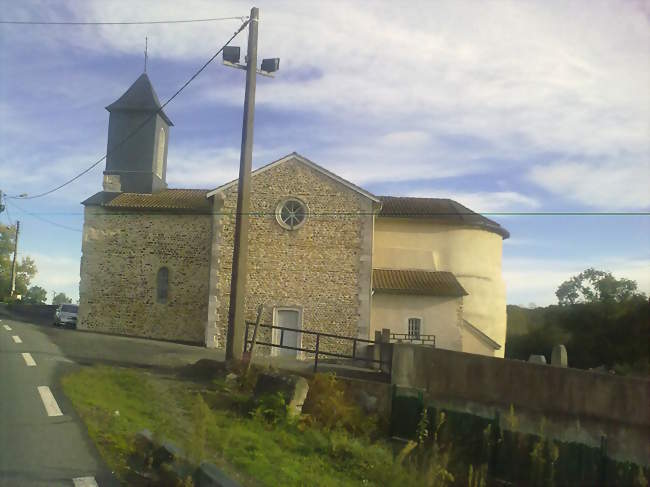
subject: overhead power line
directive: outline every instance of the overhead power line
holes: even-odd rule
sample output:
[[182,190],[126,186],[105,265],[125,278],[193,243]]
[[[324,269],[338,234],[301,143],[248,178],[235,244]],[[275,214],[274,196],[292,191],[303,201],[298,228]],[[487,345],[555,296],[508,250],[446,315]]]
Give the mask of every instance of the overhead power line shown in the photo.
[[114,25],[142,25],[171,24],[194,23],[234,20],[239,20],[244,23],[248,18],[248,16],[233,16],[231,17],[221,17],[213,18],[191,19],[169,20],[149,21],[27,21],[5,20],[0,20],[0,24],[19,25],[46,25],[69,26],[91,26],[96,25],[100,26],[105,25],[109,26]]
[[[399,213],[391,213],[387,215],[377,215],[384,218],[398,217],[411,218],[428,218],[456,216],[562,216],[650,216],[650,211],[537,211],[530,211],[472,212],[463,212]],[[107,207],[111,211],[105,215],[113,216],[130,215],[137,213],[166,214],[165,213],[177,215],[198,215],[231,216],[236,215],[237,211],[224,211],[202,210],[155,207],[135,207],[131,208]],[[315,212],[311,211],[307,214],[311,217],[324,217],[365,216],[376,215],[374,212],[356,211]],[[41,215],[82,216],[84,212],[46,212],[30,213],[34,215]],[[244,214],[255,217],[276,216],[276,211],[251,211]]]
[[7,202],[12,206],[24,214],[32,217],[44,222],[60,228],[81,233],[82,230],[64,225],[50,220],[42,217],[37,214],[29,212],[20,207],[12,202]]
[[109,150],[98,160],[93,163],[87,168],[72,178],[57,186],[47,191],[30,196],[9,196],[6,198],[25,200],[39,198],[53,193],[73,182],[91,170],[106,159],[107,157],[118,149],[136,134],[151,120],[159,113],[173,100],[202,72],[247,25],[250,21],[246,20],[219,50],[200,67],[177,91],[154,112],[118,143]]

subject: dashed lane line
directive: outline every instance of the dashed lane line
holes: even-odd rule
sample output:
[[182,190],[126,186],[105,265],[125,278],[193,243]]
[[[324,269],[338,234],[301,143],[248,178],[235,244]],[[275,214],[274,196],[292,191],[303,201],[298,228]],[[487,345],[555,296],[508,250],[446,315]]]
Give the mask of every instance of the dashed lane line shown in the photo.
[[49,387],[47,386],[39,386],[37,388],[45,408],[48,416],[62,416],[62,413]]
[[73,480],[74,487],[98,487],[98,485],[94,477],[81,477],[77,478],[75,478],[71,479]]
[[6,331],[12,331],[12,328],[8,325],[3,325],[3,326]]
[[15,336],[12,336],[13,341],[18,344],[22,343],[22,342],[21,338],[17,335],[13,335]]
[[23,358],[26,364],[26,365],[31,367],[36,366],[36,363],[30,353],[22,353]]

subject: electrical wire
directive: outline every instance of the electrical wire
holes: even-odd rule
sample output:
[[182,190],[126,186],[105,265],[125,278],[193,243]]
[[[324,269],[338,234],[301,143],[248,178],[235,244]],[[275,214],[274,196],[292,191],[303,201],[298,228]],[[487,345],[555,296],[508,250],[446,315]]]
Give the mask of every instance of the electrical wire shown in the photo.
[[233,20],[239,20],[244,23],[250,16],[233,16],[231,17],[220,17],[214,18],[192,19],[169,20],[153,21],[26,21],[0,20],[0,24],[11,25],[45,25],[68,26],[91,26],[95,25],[100,26],[105,25],[109,26],[122,25],[144,25],[167,24],[175,24],[192,23],[209,22]]
[[21,208],[17,205],[12,202],[9,204],[24,214],[28,215],[39,220],[44,222],[61,228],[66,230],[73,231],[81,233],[82,230],[75,228],[69,227],[65,225],[58,223],[42,217],[37,214],[32,213],[25,210]]
[[[448,212],[416,213],[393,213],[386,215],[377,214],[373,212],[340,212],[309,212],[308,216],[320,217],[359,216],[367,216],[374,215],[384,218],[398,217],[411,218],[429,218],[453,216],[650,216],[650,211],[627,212],[613,211],[588,212],[580,211],[560,211],[510,212]],[[138,207],[128,208],[110,207],[103,206],[111,212],[106,214],[117,216],[139,213],[186,215],[195,215],[232,216],[237,215],[236,211],[223,212],[219,211],[201,210],[155,207]],[[84,212],[39,212],[32,215],[48,215],[81,216]],[[276,211],[265,211],[259,212],[251,211],[243,214],[250,216],[276,216]]]
[[53,193],[73,182],[90,171],[102,162],[111,154],[121,147],[144,127],[150,121],[156,116],[173,100],[204,70],[243,29],[247,26],[250,21],[246,20],[219,50],[200,67],[177,91],[154,112],[148,117],[130,133],[118,143],[109,150],[98,160],[93,163],[87,168],[72,178],[57,186],[47,191],[30,196],[7,196],[7,198],[14,199],[27,200],[39,198]]

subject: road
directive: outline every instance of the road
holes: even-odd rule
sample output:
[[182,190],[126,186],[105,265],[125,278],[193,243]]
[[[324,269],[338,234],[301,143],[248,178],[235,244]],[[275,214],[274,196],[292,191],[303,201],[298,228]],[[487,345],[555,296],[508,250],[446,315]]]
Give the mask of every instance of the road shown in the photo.
[[88,436],[84,426],[63,394],[59,380],[63,373],[73,370],[75,364],[65,357],[59,348],[36,326],[0,317],[0,487],[26,486],[110,486],[119,485],[101,459]]

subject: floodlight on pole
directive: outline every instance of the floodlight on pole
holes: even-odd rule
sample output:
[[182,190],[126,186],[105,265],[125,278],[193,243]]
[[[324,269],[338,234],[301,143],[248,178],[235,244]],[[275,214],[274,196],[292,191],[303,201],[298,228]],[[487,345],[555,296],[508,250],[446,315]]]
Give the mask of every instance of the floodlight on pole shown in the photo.
[[280,60],[279,58],[268,58],[263,60],[261,64],[261,71],[265,73],[272,73],[279,70],[279,66]]
[[222,52],[223,61],[235,64],[239,63],[240,59],[240,46],[225,46]]
[[[240,63],[240,47],[236,46],[226,46],[222,53],[222,62],[224,66],[243,70],[247,70],[248,58],[246,55],[244,64]],[[279,70],[279,66],[280,58],[269,58],[262,60],[261,69],[256,69],[256,73],[259,75],[269,77],[274,77],[273,73]]]

